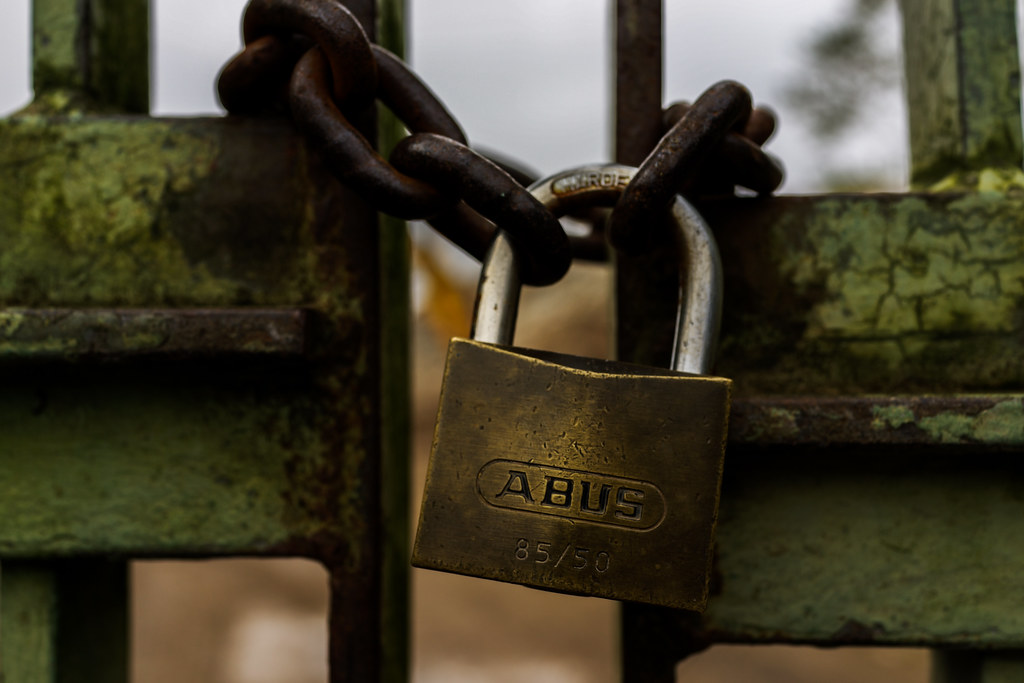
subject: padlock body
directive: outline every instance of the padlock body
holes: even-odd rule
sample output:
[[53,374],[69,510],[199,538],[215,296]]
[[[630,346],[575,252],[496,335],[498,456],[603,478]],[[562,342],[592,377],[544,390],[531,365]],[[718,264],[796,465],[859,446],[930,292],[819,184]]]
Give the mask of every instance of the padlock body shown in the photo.
[[454,339],[450,345],[413,557],[416,566],[522,584],[549,590],[697,610],[705,608],[721,479],[731,383],[726,379],[688,375],[668,370]]

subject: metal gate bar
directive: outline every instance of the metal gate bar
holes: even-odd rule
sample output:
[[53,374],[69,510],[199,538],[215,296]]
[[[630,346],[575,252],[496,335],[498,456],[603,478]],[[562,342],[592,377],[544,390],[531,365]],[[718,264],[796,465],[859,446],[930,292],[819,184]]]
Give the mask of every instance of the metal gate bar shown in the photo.
[[[673,681],[676,660],[717,642],[837,645],[910,645],[936,648],[933,681],[999,681],[1023,679],[1024,623],[1018,613],[1024,594],[1024,557],[1019,544],[1024,436],[1024,318],[1024,258],[1019,70],[1014,3],[1004,0],[932,0],[903,3],[907,91],[910,114],[913,192],[902,194],[733,199],[700,206],[717,233],[727,274],[719,373],[735,380],[735,397],[719,523],[712,599],[704,616],[627,605],[623,614],[625,681]],[[619,273],[619,355],[644,362],[664,362],[670,325],[660,313],[674,297],[671,275],[625,262]],[[638,315],[636,291],[659,300]],[[638,5],[622,1],[620,22]]]
[[[33,13],[34,102],[0,124],[0,363],[5,381],[0,393],[0,659],[1,678],[13,681],[127,680],[128,561],[134,557],[303,556],[325,564],[331,582],[330,663],[332,682],[406,679],[406,432],[407,246],[403,230],[380,233],[375,214],[334,180],[286,120],[160,119],[148,117],[148,0],[34,0]],[[351,7],[370,31],[377,25],[376,3],[364,0]],[[394,6],[386,11],[387,41],[397,33]],[[362,123],[372,132],[376,114],[368,109]]]

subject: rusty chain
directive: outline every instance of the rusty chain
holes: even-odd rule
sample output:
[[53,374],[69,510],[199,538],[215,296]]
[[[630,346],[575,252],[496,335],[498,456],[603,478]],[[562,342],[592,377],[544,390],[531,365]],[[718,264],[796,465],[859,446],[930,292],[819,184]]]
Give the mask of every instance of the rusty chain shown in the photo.
[[[339,0],[251,0],[243,16],[244,49],[223,68],[218,80],[218,96],[230,114],[289,113],[338,180],[353,187],[374,209],[405,219],[423,219],[478,260],[484,256],[498,226],[509,235],[520,257],[522,282],[541,286],[560,280],[574,257],[601,261],[608,256],[602,220],[593,220],[591,235],[568,237],[555,217],[524,188],[535,179],[512,164],[489,158],[470,148],[460,125],[430,89],[396,56],[369,41],[360,23]],[[752,109],[749,93],[739,84],[724,81],[713,86],[692,104],[674,104],[664,112],[665,135],[647,158],[611,214],[609,239],[616,248],[633,252],[653,248],[660,238],[655,231],[640,233],[628,227],[658,223],[641,220],[645,214],[660,211],[677,191],[693,197],[732,193],[736,185],[769,194],[782,182],[781,165],[760,149],[775,128],[774,116],[768,110]],[[376,99],[385,104],[410,131],[385,160],[355,126]]]
[[[709,88],[691,106],[683,104],[668,112],[670,121],[679,115],[669,130],[642,164],[632,182],[627,186],[612,213],[609,225],[609,240],[618,249],[634,253],[649,251],[664,238],[654,229],[639,234],[632,226],[641,225],[644,216],[665,207],[676,193],[692,194],[693,187],[712,187],[725,181],[730,195],[734,184],[739,184],[759,193],[771,192],[782,181],[782,170],[778,163],[766,155],[752,139],[744,135],[748,128],[753,136],[770,135],[774,128],[774,119],[769,112],[762,110],[754,117],[750,94],[746,88],[732,81],[722,81]],[[719,167],[707,164],[713,152],[717,152]]]

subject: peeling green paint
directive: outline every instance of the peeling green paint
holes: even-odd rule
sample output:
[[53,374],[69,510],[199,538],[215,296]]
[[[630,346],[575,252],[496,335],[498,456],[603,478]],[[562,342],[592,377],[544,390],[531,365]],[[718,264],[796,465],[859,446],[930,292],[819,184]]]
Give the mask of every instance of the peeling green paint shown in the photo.
[[893,429],[898,428],[906,424],[914,424],[915,418],[912,410],[905,406],[897,406],[880,405],[874,407],[872,412],[875,417],[872,423],[872,427],[876,429]]
[[875,417],[872,426],[877,430],[898,428],[907,425],[913,425],[925,432],[933,442],[948,444],[970,442],[994,445],[1000,444],[1013,445],[1019,444],[1024,438],[1024,409],[1020,398],[1010,398],[996,403],[993,407],[975,414],[960,412],[948,412],[918,417],[908,406],[892,405],[878,405],[871,410]]
[[[1024,292],[1024,259],[1016,262],[1010,256],[1024,250],[1015,220],[1007,221],[1010,207],[999,206],[999,216],[993,216],[998,200],[968,197],[948,205],[948,216],[938,217],[919,200],[912,197],[896,202],[879,212],[867,203],[857,207],[850,202],[823,202],[807,227],[809,241],[818,247],[813,272],[826,272],[826,287],[830,296],[810,312],[807,336],[877,337],[902,335],[909,332],[928,333],[1011,329]],[[794,263],[795,281],[800,283],[799,267],[807,268],[810,263]],[[998,252],[987,247],[998,244]]]
[[[366,556],[367,518],[364,472],[376,420],[374,350],[367,346],[369,322],[377,319],[367,287],[377,287],[371,258],[348,243],[373,249],[373,240],[340,234],[337,190],[305,152],[299,137],[283,121],[171,120],[79,116],[57,117],[26,113],[0,123],[0,273],[0,353],[59,355],[75,351],[79,341],[73,335],[37,340],[27,347],[18,335],[26,322],[14,307],[307,307],[316,316],[305,370],[246,363],[204,374],[203,365],[157,365],[138,376],[131,366],[97,368],[103,382],[87,366],[9,377],[1,401],[4,514],[0,516],[0,555],[25,557],[88,553],[161,555],[245,553],[305,554],[358,572],[377,559]],[[128,327],[114,326],[110,344],[137,351],[161,345],[161,326],[141,318]],[[95,314],[86,323],[105,325]]]
[[977,415],[941,414],[922,418],[917,424],[935,440],[945,443],[956,443],[966,441],[994,444],[1019,444],[1024,436],[1024,411],[1020,398],[1001,402]]
[[[145,112],[148,107],[148,0],[33,0],[35,101],[0,127],[0,354],[6,379],[0,397],[0,549],[5,568],[26,564],[26,576],[39,578],[69,555],[111,556],[307,555],[328,565],[332,581],[331,668],[363,680],[402,680],[405,669],[405,557],[401,550],[407,515],[401,479],[406,466],[401,437],[389,441],[386,506],[380,501],[383,429],[402,432],[408,409],[393,386],[382,411],[382,374],[404,381],[404,360],[382,359],[382,318],[405,319],[408,300],[392,291],[382,302],[376,215],[330,176],[286,120],[180,119],[98,116],[104,112]],[[138,314],[152,310],[180,321],[186,307],[298,313],[302,323],[295,335],[295,345],[274,338],[262,357],[190,357],[186,362],[166,351],[161,321]],[[115,674],[63,652],[26,653],[27,679],[57,665],[56,681],[78,680],[85,670],[114,681],[125,679],[124,661],[111,663]],[[38,314],[29,325],[16,308],[57,310],[63,327],[48,338],[48,318]],[[17,628],[11,582],[4,584],[2,626]],[[53,649],[55,633],[45,625],[23,632]],[[393,43],[400,4],[384,3],[390,9],[384,43]],[[62,594],[44,596],[32,605],[56,612]],[[20,675],[7,648],[0,677]],[[92,606],[92,622],[117,611],[109,606]],[[114,643],[79,649],[110,656]],[[121,632],[98,630],[106,640],[126,642]],[[386,353],[398,352],[405,340],[388,339]],[[407,281],[404,270],[390,285],[396,291]],[[361,8],[371,28],[374,3]]]
[[[239,202],[217,198],[215,187],[234,183],[273,182],[273,178],[260,180],[256,170],[233,166],[231,138],[243,132],[222,122],[202,127],[198,122],[102,119],[56,120],[36,115],[0,122],[0,181],[6,189],[0,200],[0,302],[9,305],[196,305],[326,303],[313,275],[317,251],[313,248],[311,195],[303,196],[301,170],[293,188],[279,187],[277,197],[252,196],[246,204],[244,187],[232,190]],[[243,237],[250,230],[249,241],[225,242],[225,230]],[[267,225],[275,214],[282,214],[283,225]],[[263,210],[270,218],[253,217]]]
[[[1024,233],[1019,216],[1024,215],[1024,193],[972,192],[931,195],[836,195],[817,197],[785,197],[714,207],[706,211],[717,230],[724,263],[743,264],[727,272],[719,373],[735,378],[738,392],[801,393],[812,392],[947,391],[1002,388],[1024,381],[1024,352],[1017,341],[1024,332]],[[750,252],[751,243],[764,245],[756,259]]]
[[0,202],[0,238],[6,247],[0,253],[0,300],[39,304],[41,300],[84,304],[112,299],[131,306],[157,298],[173,285],[195,291],[194,298],[216,304],[228,301],[232,290],[202,267],[192,268],[172,236],[159,234],[159,209],[170,193],[186,191],[206,175],[211,163],[211,144],[176,132],[170,125],[115,126],[103,121],[64,126],[36,117],[4,123],[0,133],[7,142],[0,154],[0,169],[5,169],[3,184],[8,190]]
[[937,181],[928,187],[927,191],[935,193],[942,192],[976,192],[1006,194],[1020,196],[1024,191],[1024,171],[1018,168],[1003,168],[982,168],[978,170],[956,171]]

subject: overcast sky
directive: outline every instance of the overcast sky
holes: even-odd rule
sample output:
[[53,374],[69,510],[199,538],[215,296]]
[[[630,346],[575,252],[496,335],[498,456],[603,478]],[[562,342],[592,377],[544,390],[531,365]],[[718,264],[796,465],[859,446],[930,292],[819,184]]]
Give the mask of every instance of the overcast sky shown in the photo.
[[[439,94],[462,123],[471,141],[503,152],[544,173],[583,163],[610,159],[610,1],[604,0],[409,0],[409,56],[416,71]],[[807,44],[818,26],[836,18],[851,0],[771,0],[756,2],[749,0],[665,0],[665,100],[693,99],[710,84],[727,77],[748,85],[757,102],[769,103],[779,112],[780,130],[768,148],[784,160],[789,174],[782,191],[793,193],[821,190],[821,168],[884,169],[899,183],[905,176],[906,123],[901,98],[896,94],[876,104],[856,132],[824,148],[812,140],[798,113],[790,111],[781,92],[805,70]],[[245,0],[154,0],[154,54],[153,113],[164,115],[195,115],[221,112],[212,92],[218,68],[239,48],[239,26]],[[0,0],[0,114],[14,110],[29,100],[28,0]],[[893,8],[884,38],[898,44],[897,15]]]

